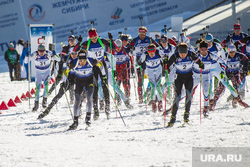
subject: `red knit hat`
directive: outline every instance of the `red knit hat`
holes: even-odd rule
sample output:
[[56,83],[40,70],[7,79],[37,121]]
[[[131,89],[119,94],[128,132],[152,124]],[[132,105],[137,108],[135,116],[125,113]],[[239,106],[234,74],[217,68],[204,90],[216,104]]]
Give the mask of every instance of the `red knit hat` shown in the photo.
[[138,29],[140,35],[141,34],[146,34],[147,32],[147,28],[143,26],[142,26]]
[[239,24],[234,24],[234,30],[240,30],[241,29],[241,25]]
[[98,36],[97,33],[96,29],[92,28],[93,29],[89,29],[88,32],[89,38],[94,38]]

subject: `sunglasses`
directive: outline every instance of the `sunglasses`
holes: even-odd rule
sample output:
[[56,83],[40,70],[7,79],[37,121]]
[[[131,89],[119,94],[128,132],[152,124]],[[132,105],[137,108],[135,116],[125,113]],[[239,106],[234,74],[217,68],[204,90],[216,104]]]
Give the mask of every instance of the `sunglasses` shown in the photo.
[[98,38],[97,36],[89,39],[93,40],[92,39],[94,40]]
[[73,55],[77,55],[77,53],[75,52],[70,53]]
[[169,42],[165,39],[160,39],[159,41],[163,43]]
[[149,48],[146,50],[150,53],[154,53],[156,50],[156,48]]
[[79,62],[85,62],[87,60],[85,59],[79,59]]
[[38,52],[45,52],[45,50],[38,50]]
[[86,53],[80,53],[79,56],[86,56]]
[[124,41],[128,41],[128,37],[126,36],[122,36],[121,39],[122,41],[126,40]]
[[207,48],[203,49],[200,48],[201,51],[207,51]]

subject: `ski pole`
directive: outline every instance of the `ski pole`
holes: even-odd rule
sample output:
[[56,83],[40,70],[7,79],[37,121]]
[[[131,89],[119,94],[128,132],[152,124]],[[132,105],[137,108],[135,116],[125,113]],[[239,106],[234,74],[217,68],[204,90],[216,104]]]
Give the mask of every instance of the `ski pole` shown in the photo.
[[[114,69],[113,61],[112,48],[112,38],[111,33],[108,34],[110,38],[110,43],[111,57],[111,61],[112,71],[113,83],[114,95],[114,99],[116,99],[115,84]],[[117,110],[116,112],[116,119],[117,117]],[[116,106],[116,101],[114,101],[114,102]]]
[[202,78],[201,80],[202,76],[202,69],[200,69],[200,125],[201,123],[201,84]]
[[[164,109],[165,107],[164,112],[164,126],[165,128],[166,118],[166,98],[167,94],[166,96],[167,92],[165,89],[165,105]],[[167,68],[167,63],[165,66],[165,72]],[[166,75],[168,74],[165,74],[165,81],[166,79],[167,76]]]
[[144,87],[144,75],[142,69],[143,68],[139,65],[142,79],[142,82],[143,94],[145,101],[146,111],[147,113],[147,106],[146,99],[146,95]]
[[[31,54],[30,51],[31,49],[30,42],[29,40],[28,44],[27,48],[28,47],[27,51],[28,49],[28,55],[29,53],[28,58],[28,90],[30,93],[30,89],[31,75],[31,71],[30,67],[31,69],[30,58]],[[30,108],[30,95],[29,97],[29,110]]]
[[71,110],[68,98],[66,94],[66,91],[64,87],[63,88],[64,92],[67,102],[70,113],[72,117],[72,120],[74,120],[73,114]]
[[116,103],[115,104],[115,100],[109,88],[108,89],[108,85],[105,83],[106,86],[111,96],[117,110],[118,111],[121,118],[125,126],[126,126],[125,122],[124,121],[123,116],[122,116],[118,107]]

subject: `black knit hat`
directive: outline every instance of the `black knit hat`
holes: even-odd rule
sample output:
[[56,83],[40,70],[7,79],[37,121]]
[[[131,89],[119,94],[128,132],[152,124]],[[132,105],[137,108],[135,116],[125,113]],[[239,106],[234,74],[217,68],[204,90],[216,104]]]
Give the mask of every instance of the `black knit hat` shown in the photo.
[[78,58],[81,59],[87,59],[87,52],[84,50],[80,50],[78,53]]
[[188,53],[188,45],[185,43],[180,43],[178,46],[178,52],[182,54],[183,53]]
[[200,48],[204,47],[207,48],[208,48],[208,43],[205,41],[201,41],[200,44]]

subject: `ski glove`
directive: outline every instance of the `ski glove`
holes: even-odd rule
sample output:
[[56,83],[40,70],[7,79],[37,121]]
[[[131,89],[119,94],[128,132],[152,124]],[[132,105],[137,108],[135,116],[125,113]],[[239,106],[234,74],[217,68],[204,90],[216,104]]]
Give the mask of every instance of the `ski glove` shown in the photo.
[[222,79],[226,76],[225,75],[224,71],[221,71],[220,76],[221,80]]
[[117,79],[118,75],[117,71],[115,69],[114,71],[114,78]]
[[201,63],[200,61],[199,68],[204,69],[204,65],[202,61]]
[[80,44],[82,41],[82,36],[80,35],[77,39]]
[[111,33],[108,33],[108,36],[111,41],[113,37]]
[[56,55],[56,53],[54,49],[52,52],[52,55]]
[[168,58],[167,57],[163,59],[163,62],[165,66],[168,62]]

